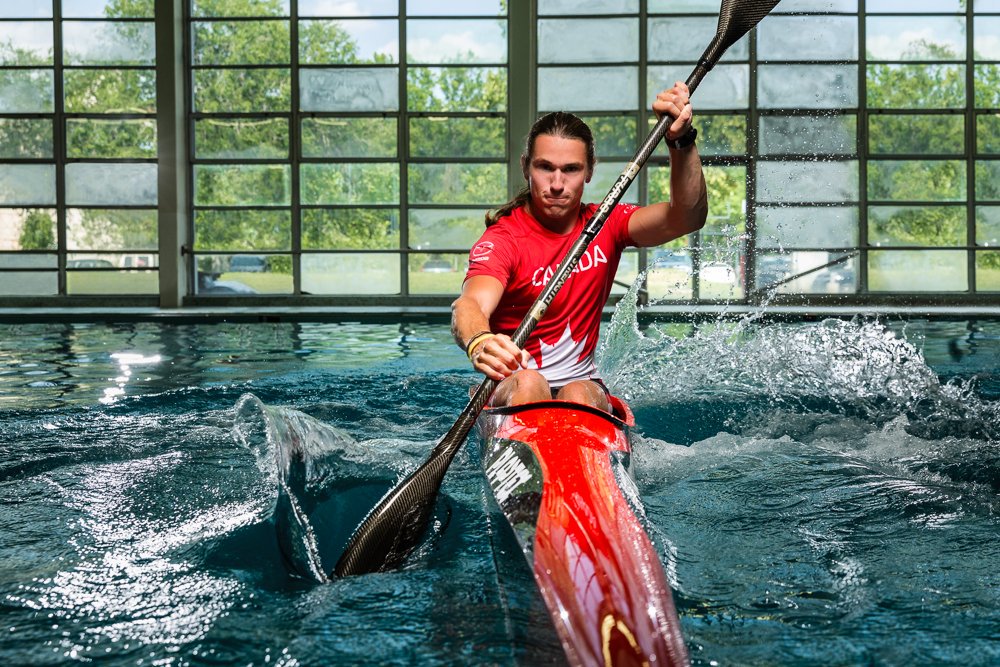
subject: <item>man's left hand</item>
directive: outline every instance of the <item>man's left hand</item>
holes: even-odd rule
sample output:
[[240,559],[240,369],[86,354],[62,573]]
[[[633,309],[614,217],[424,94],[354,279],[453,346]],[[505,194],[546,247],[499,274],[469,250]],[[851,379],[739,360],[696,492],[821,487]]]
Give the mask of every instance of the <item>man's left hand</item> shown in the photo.
[[652,105],[652,109],[658,120],[665,114],[675,119],[670,126],[666,135],[668,140],[675,140],[685,135],[690,130],[693,119],[693,111],[690,101],[690,93],[687,85],[683,82],[677,81],[672,88],[663,91],[658,94]]

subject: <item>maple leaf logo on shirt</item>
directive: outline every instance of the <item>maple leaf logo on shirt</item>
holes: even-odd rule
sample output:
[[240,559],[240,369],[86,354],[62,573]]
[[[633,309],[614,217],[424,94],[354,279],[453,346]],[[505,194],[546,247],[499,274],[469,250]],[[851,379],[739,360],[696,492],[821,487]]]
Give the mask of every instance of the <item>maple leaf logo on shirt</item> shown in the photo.
[[528,364],[528,368],[541,369],[549,382],[557,386],[572,379],[580,379],[578,363],[585,355],[587,336],[579,341],[574,340],[570,326],[568,323],[559,340],[549,345],[543,340],[539,339],[540,350],[537,358],[532,354]]

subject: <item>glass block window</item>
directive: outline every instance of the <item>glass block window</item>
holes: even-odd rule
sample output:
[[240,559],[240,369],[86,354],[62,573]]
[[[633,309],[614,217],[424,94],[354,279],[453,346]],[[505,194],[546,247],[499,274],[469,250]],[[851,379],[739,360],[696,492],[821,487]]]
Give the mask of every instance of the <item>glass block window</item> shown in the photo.
[[158,290],[157,188],[157,147],[154,58],[155,50],[153,0],[133,0],[128,2],[64,0],[63,2],[0,3],[0,137],[0,296],[42,296],[94,294],[155,294]]
[[398,2],[337,3],[317,1],[240,3],[194,0],[190,20],[193,162],[193,226],[198,293],[225,295],[266,294],[344,296],[454,295],[460,290],[468,249],[482,228],[483,212],[507,199],[507,24],[505,2],[408,1],[403,15]]
[[[261,297],[275,302],[445,304],[460,290],[468,249],[483,229],[483,213],[507,200],[521,185],[516,163],[527,126],[541,113],[562,109],[581,115],[595,131],[599,164],[585,196],[601,200],[654,123],[649,106],[657,92],[688,76],[716,30],[720,0],[538,0],[530,5],[502,0],[188,0],[180,18],[185,41],[184,66],[158,64],[164,89],[185,85],[183,106],[158,130],[155,0],[43,0],[0,4],[0,300],[22,304],[42,299],[123,297],[145,303],[183,283],[189,297]],[[705,229],[659,248],[628,251],[620,267],[618,293],[645,271],[648,298],[678,302],[911,303],[914,298],[992,300],[1000,288],[1000,10],[997,0],[783,0],[756,29],[732,46],[695,92],[696,122],[711,204]],[[175,137],[169,122],[180,113],[187,118],[188,154],[178,156],[187,184],[178,248],[164,246],[157,190],[176,175],[160,173],[158,141],[170,157]],[[623,198],[642,205],[669,199],[669,158],[661,147]],[[182,249],[184,267],[159,265]]]

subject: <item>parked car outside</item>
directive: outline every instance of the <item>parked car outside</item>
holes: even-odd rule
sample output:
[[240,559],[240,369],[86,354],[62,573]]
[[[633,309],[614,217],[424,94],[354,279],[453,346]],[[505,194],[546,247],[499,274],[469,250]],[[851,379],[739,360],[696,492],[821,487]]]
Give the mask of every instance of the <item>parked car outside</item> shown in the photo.
[[76,259],[68,260],[66,266],[67,269],[94,269],[92,268],[107,269],[114,268],[113,264],[110,260],[95,258],[88,258],[84,259]]
[[265,257],[254,255],[237,255],[230,258],[229,272],[266,272],[267,268],[267,263]]
[[815,293],[853,293],[856,289],[856,277],[852,267],[832,267],[818,272],[817,273],[811,284],[811,291]]
[[258,293],[256,290],[238,281],[214,281],[198,289],[198,294],[254,294]]
[[706,263],[701,266],[699,273],[701,281],[706,282],[719,283],[733,285],[737,285],[737,275],[735,269],[723,262],[714,261]]
[[691,258],[686,252],[676,252],[663,249],[659,249],[653,252],[651,259],[651,266],[655,268],[680,270],[690,275],[693,270],[693,266]]
[[142,269],[147,270],[151,268],[157,267],[157,256],[148,254],[138,254],[134,255],[123,255],[120,259],[120,267],[128,269]]
[[434,273],[447,273],[452,272],[455,270],[452,264],[447,260],[438,258],[440,259],[428,259],[421,267],[421,272]]
[[783,255],[768,255],[757,258],[756,273],[756,283],[758,287],[767,287],[783,281],[792,276],[792,262],[790,257]]
[[218,280],[220,274],[201,271],[198,271],[197,276],[198,286],[197,291],[198,295],[209,294],[255,294],[259,292],[245,284],[236,280]]

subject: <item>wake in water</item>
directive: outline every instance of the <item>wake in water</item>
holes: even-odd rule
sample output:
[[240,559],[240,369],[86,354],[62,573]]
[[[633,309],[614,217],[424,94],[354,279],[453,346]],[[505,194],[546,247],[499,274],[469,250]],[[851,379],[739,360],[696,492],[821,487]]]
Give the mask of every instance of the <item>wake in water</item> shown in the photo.
[[[399,441],[380,439],[358,442],[347,432],[322,422],[294,409],[267,405],[251,394],[246,394],[237,402],[233,429],[236,440],[254,455],[258,468],[277,491],[272,514],[278,545],[289,569],[293,574],[308,581],[323,583],[330,581],[333,564],[363,515],[357,513],[375,505],[378,493],[384,491],[394,478],[400,462]],[[439,533],[446,521],[438,512],[434,533]],[[416,551],[418,556],[429,548],[429,543]]]
[[297,411],[268,407],[253,395],[244,395],[237,404],[233,432],[239,442],[254,454],[258,467],[277,488],[276,506],[273,513],[279,547],[291,569],[301,576],[319,582],[327,581],[315,532],[307,516],[316,507],[318,496],[317,490],[328,475],[328,461],[356,444],[348,434],[318,422]]
[[[856,447],[875,453],[881,448],[870,444],[884,430],[906,434],[910,450],[891,452],[894,459],[906,458],[915,468],[1000,490],[1000,403],[979,397],[974,378],[942,382],[925,361],[919,349],[875,319],[861,318],[795,324],[765,323],[757,316],[692,325],[654,324],[642,331],[638,325],[635,287],[620,303],[599,351],[599,368],[614,391],[630,402],[639,417],[650,416],[685,445],[711,437],[719,427],[748,436],[778,439],[786,436],[800,441],[818,437],[833,422],[849,430],[852,423],[866,435]],[[686,415],[694,425],[686,427],[669,423],[671,413]]]
[[996,664],[998,532],[1000,499],[1000,403],[978,387],[977,372],[994,377],[997,357],[987,355],[959,370],[953,357],[945,382],[927,362],[919,346],[873,317],[794,324],[768,323],[758,316],[696,324],[656,324],[640,328],[634,290],[619,305],[599,353],[599,366],[611,389],[633,405],[639,434],[634,446],[636,478],[658,542],[671,547],[661,554],[675,587],[675,598],[694,658],[702,647],[719,664]]

